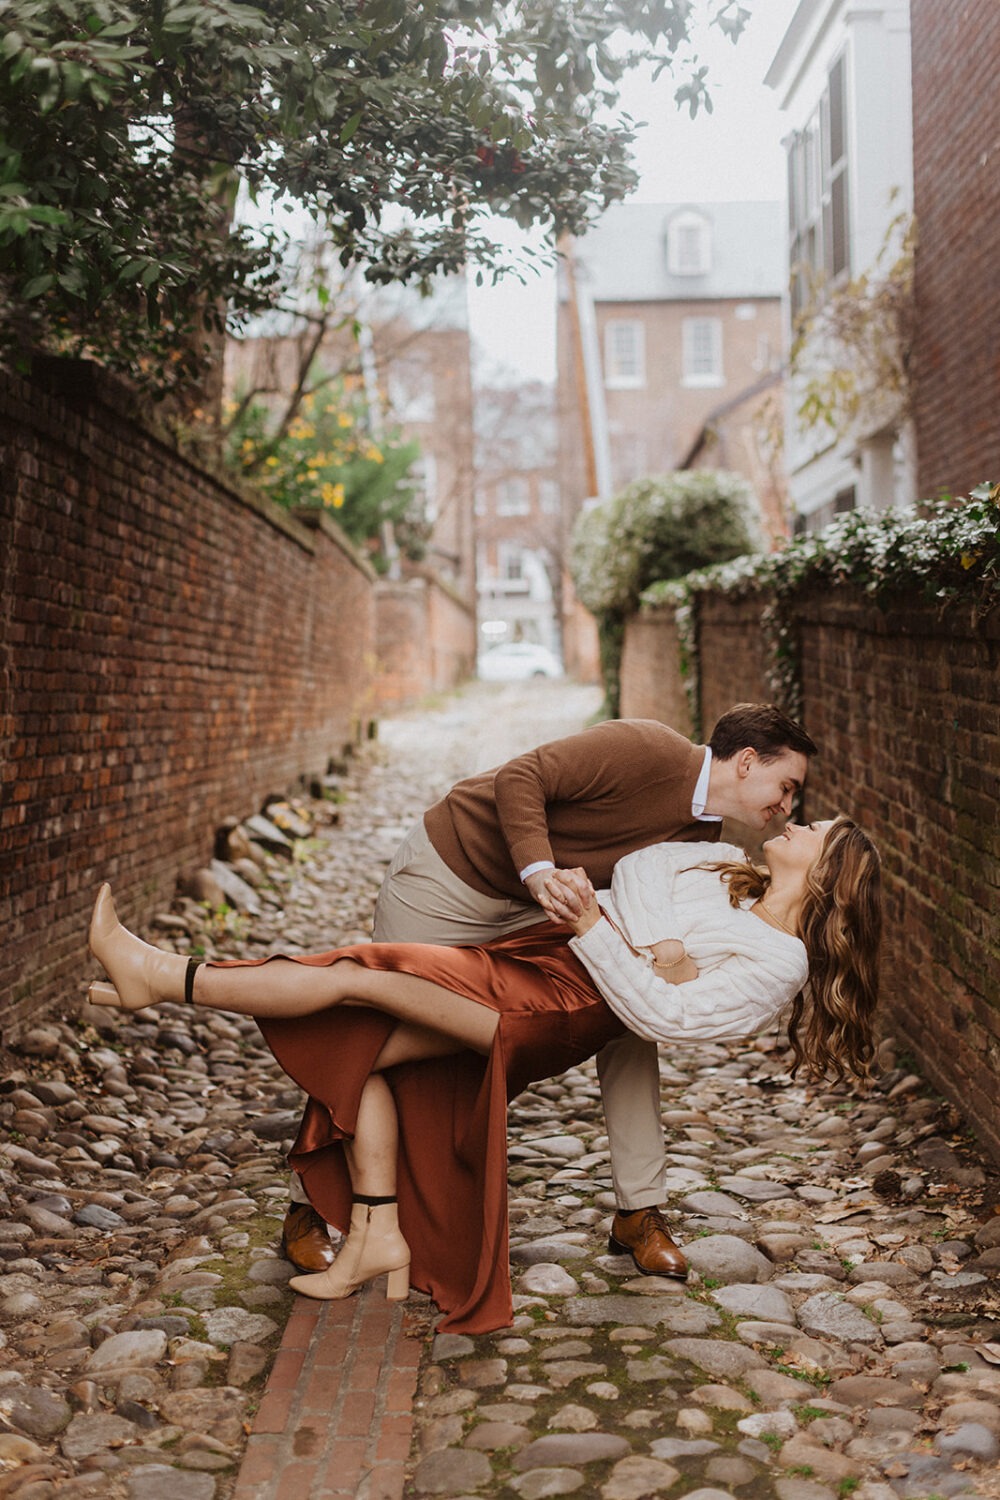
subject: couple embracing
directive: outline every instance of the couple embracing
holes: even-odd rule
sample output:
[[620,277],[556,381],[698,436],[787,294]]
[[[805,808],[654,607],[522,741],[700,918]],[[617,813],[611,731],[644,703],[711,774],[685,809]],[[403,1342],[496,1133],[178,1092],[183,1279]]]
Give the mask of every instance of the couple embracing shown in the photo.
[[[119,925],[107,886],[98,895],[89,942],[112,982],[92,986],[92,1001],[134,1008],[171,999],[254,1016],[281,1066],[310,1096],[291,1158],[297,1174],[285,1227],[286,1254],[305,1271],[291,1285],[310,1297],[337,1298],[388,1272],[388,1296],[405,1296],[410,1284],[430,1293],[445,1315],[440,1328],[479,1333],[511,1322],[506,1183],[506,1102],[527,1085],[597,1055],[616,1199],[610,1246],[631,1254],[640,1272],[684,1278],[687,1267],[660,1208],[666,1156],[659,1103],[658,1044],[751,1037],[785,1012],[795,1059],[813,1071],[865,1077],[870,1065],[881,916],[878,855],[866,834],[844,816],[808,825],[786,822],[816,748],[806,732],[773,705],[740,704],[722,716],[704,747],[651,720],[612,720],[546,745],[455,786],[409,834],[390,866],[377,901],[373,942],[301,958],[206,964],[148,947]],[[765,835],[762,865],[718,838],[724,817]],[[333,1264],[327,1223],[348,1234]]]

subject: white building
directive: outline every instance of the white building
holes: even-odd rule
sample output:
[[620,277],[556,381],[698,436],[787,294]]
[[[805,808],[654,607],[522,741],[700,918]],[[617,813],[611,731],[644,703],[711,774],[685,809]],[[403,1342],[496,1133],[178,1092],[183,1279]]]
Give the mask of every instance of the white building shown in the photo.
[[[874,0],[861,6],[846,0],[801,0],[766,77],[788,117],[788,254],[791,324],[806,308],[817,286],[831,290],[877,267],[893,221],[903,222],[912,210],[912,149],[909,0]],[[806,427],[798,415],[806,391],[803,374],[787,382],[786,455],[791,500],[801,529],[818,529],[836,513],[862,506],[877,510],[914,499],[915,459],[911,432],[897,393],[872,390],[847,430],[821,422]],[[807,350],[811,369],[821,368],[826,355],[814,337]]]

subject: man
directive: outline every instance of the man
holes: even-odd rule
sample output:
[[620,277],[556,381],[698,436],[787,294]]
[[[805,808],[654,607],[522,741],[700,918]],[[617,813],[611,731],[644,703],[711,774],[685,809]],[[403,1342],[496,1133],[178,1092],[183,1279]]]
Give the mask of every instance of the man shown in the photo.
[[[399,847],[377,898],[373,939],[470,946],[544,920],[550,913],[549,883],[556,871],[583,866],[597,889],[609,886],[614,864],[626,854],[660,841],[718,839],[722,819],[728,817],[760,832],[777,816],[787,817],[817,747],[803,729],[772,704],[739,704],[720,717],[707,746],[697,746],[665,725],[650,720],[614,720],[541,746],[497,768],[461,781],[428,811]],[[630,1253],[639,1272],[684,1278],[688,1268],[659,1207],[667,1158],[660,1114],[659,1072],[656,1045],[630,1033],[604,1047],[597,1060],[608,1132],[616,1204],[609,1249]],[[334,1257],[325,1224],[296,1184],[282,1242],[287,1257],[303,1269],[320,1270]]]

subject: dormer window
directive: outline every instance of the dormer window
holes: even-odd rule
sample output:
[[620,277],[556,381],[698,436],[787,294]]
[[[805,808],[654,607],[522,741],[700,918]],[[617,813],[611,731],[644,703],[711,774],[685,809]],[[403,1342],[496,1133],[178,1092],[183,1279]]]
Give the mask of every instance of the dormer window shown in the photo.
[[711,269],[711,225],[704,216],[694,211],[686,211],[677,214],[669,221],[667,233],[667,252],[668,268],[671,274],[679,276],[698,276],[707,274]]

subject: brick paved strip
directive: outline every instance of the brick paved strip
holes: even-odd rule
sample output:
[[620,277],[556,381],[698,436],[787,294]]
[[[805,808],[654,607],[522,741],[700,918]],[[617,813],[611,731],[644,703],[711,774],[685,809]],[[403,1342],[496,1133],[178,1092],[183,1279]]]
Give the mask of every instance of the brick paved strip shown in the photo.
[[422,1346],[420,1338],[407,1337],[404,1307],[385,1300],[382,1280],[353,1298],[326,1304],[297,1299],[254,1423],[231,1500],[339,1500],[362,1495],[365,1500],[401,1500],[413,1426],[412,1407]]

